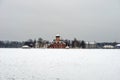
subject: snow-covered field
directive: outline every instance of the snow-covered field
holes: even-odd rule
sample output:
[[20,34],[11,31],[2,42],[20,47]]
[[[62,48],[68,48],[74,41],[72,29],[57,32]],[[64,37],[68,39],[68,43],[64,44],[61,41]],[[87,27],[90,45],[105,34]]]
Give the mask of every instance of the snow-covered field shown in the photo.
[[118,49],[0,49],[0,80],[120,80],[120,50]]

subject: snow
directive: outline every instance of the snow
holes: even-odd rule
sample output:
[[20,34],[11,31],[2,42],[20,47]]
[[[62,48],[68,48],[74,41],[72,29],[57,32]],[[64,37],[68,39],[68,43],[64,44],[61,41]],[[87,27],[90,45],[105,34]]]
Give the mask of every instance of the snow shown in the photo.
[[86,44],[96,44],[95,40],[93,43],[93,41],[91,42],[86,42]]
[[120,46],[120,44],[115,45],[118,46]]
[[120,80],[120,50],[118,49],[0,49],[0,80]]
[[104,48],[109,48],[113,49],[115,47],[111,45],[104,45]]

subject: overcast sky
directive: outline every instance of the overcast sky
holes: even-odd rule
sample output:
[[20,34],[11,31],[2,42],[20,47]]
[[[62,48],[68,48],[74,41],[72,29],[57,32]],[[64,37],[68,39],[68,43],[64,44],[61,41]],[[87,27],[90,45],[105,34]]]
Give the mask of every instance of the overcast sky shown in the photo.
[[28,38],[36,39],[40,37],[47,40],[52,40],[57,33],[61,35],[63,39],[73,39],[76,37],[77,39],[89,41],[120,41],[120,0],[0,0],[0,40],[21,40],[19,41],[30,39]]

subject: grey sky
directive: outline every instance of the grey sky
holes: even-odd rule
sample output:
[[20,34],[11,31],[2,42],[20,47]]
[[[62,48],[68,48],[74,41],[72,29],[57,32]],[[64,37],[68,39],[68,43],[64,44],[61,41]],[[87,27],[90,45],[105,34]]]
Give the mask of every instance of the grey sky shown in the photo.
[[34,39],[35,38],[42,37],[43,39],[52,40],[57,33],[61,34],[63,39],[72,39],[75,37],[81,40],[92,41],[96,40],[97,41],[120,41],[120,35],[119,37],[120,31],[120,0],[1,0],[0,3],[0,40],[26,40],[30,38]]

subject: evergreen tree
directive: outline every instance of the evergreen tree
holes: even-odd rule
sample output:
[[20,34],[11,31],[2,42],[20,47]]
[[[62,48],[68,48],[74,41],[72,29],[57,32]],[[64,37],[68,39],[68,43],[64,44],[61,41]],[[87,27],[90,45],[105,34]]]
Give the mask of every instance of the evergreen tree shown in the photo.
[[83,39],[81,42],[81,47],[84,48],[86,47],[85,41]]
[[38,44],[39,48],[42,47],[43,47],[43,39],[41,38],[38,39]]

